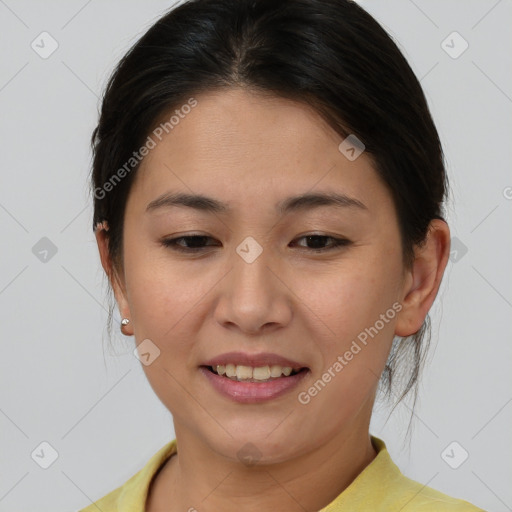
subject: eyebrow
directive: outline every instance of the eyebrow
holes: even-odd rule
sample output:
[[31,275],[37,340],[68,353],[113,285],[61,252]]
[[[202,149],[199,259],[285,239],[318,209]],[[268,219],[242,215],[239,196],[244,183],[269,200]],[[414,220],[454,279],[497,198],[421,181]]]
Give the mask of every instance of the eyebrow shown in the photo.
[[[362,202],[355,198],[343,194],[331,192],[319,192],[317,193],[308,193],[290,197],[276,204],[275,210],[279,214],[284,214],[292,212],[305,211],[320,207],[327,206],[342,208],[353,208],[363,210],[369,210]],[[158,209],[166,207],[186,207],[209,213],[227,214],[231,212],[231,207],[227,204],[221,202],[213,198],[198,194],[176,193],[168,192],[151,201],[146,208],[146,212],[151,212]]]

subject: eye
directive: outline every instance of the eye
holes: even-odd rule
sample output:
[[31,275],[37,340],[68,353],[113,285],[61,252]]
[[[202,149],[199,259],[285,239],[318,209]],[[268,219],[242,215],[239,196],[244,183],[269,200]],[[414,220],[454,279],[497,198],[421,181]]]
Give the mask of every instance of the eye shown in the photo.
[[[177,251],[186,252],[198,252],[208,246],[203,245],[208,240],[213,240],[213,238],[205,235],[190,235],[174,238],[161,240],[163,245]],[[187,243],[191,242],[191,246],[185,245],[180,244],[181,241]]]
[[[306,235],[297,239],[298,240],[306,239],[307,243],[311,244],[315,247],[307,247],[310,251],[315,252],[325,252],[341,247],[350,245],[352,243],[349,239],[338,238],[330,236],[324,235],[312,234],[310,235]],[[325,243],[323,243],[328,240],[332,240],[330,246],[324,247]]]
[[[162,245],[176,251],[191,253],[196,253],[201,251],[208,247],[218,246],[218,244],[205,244],[209,240],[214,240],[213,238],[205,235],[190,235],[161,240]],[[306,244],[312,244],[314,247],[304,247],[308,250],[317,253],[324,252],[349,245],[353,242],[347,239],[333,237],[325,235],[312,234],[301,237],[295,240],[306,239]],[[331,244],[325,247],[325,242],[331,240]]]

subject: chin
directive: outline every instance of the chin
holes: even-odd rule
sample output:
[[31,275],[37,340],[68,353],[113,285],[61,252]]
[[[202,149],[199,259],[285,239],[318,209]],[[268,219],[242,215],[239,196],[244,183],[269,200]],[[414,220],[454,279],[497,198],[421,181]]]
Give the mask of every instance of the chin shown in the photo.
[[[227,458],[245,465],[249,467],[283,463],[295,458],[306,451],[306,438],[303,443],[295,437],[296,431],[292,433],[288,431],[276,432],[276,426],[279,422],[273,422],[271,427],[258,433],[251,429],[251,425],[238,425],[242,428],[235,434],[232,430],[228,430],[234,437],[224,436],[222,441],[217,438],[210,440],[210,444],[215,452]],[[291,438],[293,438],[293,442],[289,443]]]

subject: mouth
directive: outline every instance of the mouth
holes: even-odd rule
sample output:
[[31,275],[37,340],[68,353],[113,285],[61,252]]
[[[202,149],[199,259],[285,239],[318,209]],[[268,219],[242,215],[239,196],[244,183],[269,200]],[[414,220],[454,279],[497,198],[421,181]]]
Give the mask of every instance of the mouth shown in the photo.
[[240,352],[234,352],[225,354],[205,362],[198,368],[212,388],[226,398],[238,403],[253,404],[275,399],[289,393],[298,386],[301,381],[311,373],[311,369],[304,364],[275,354],[267,353],[252,354]]
[[231,380],[240,382],[261,383],[292,377],[300,373],[304,373],[308,371],[308,367],[293,368],[289,366],[269,365],[254,367],[244,365],[230,364],[222,365],[201,366],[212,373]]

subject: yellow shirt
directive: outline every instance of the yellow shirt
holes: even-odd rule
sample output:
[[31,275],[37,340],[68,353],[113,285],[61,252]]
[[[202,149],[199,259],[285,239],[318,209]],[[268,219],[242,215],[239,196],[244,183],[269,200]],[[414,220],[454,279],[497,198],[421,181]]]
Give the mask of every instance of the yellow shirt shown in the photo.
[[[404,476],[392,460],[383,441],[373,436],[372,442],[377,452],[377,456],[338,497],[319,512],[353,512],[360,511],[369,512],[485,512],[478,508],[465,501],[453,498],[427,487]],[[120,487],[114,490],[93,504],[78,512],[144,512],[149,486],[153,477],[168,458],[177,452],[176,438],[164,446],[155,454],[150,459],[144,467]]]

